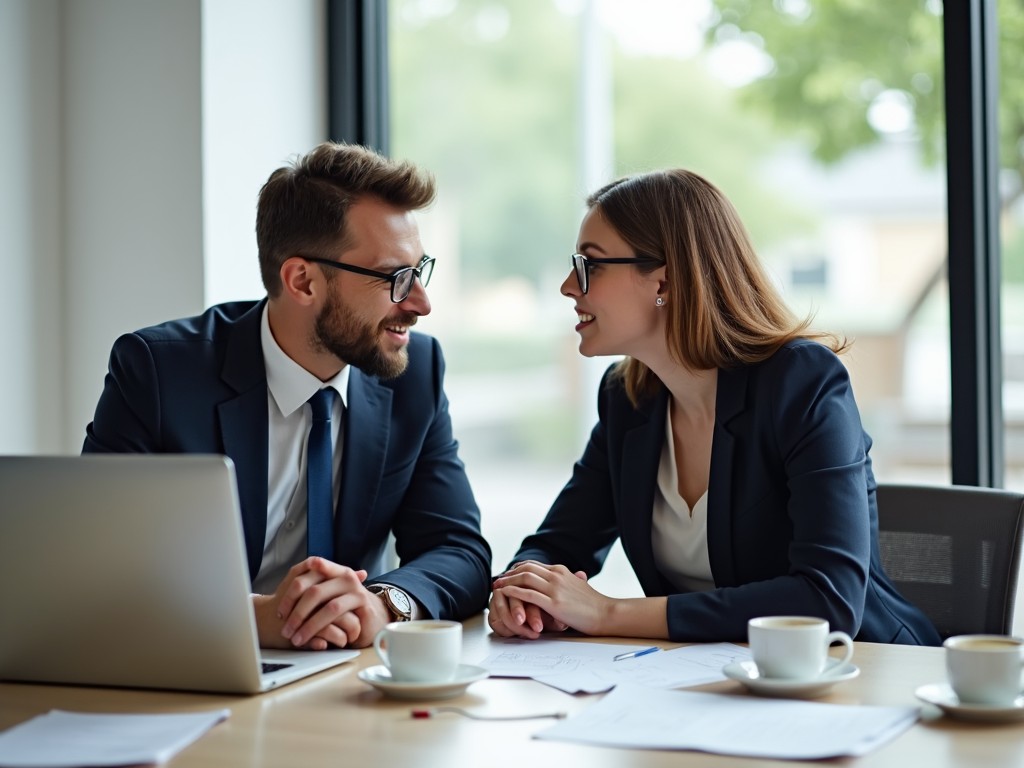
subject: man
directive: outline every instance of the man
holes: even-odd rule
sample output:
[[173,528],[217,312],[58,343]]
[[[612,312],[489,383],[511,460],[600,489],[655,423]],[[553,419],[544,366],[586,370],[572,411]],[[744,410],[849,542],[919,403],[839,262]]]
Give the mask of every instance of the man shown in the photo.
[[[444,363],[437,341],[409,330],[431,307],[425,291],[434,260],[424,255],[413,213],[434,200],[434,180],[409,163],[394,162],[362,147],[325,142],[290,166],[275,170],[260,192],[256,226],[260,268],[268,298],[213,306],[200,316],[165,323],[120,337],[112,349],[105,385],[82,452],[222,453],[234,460],[237,476],[260,645],[320,650],[332,646],[366,647],[388,621],[422,617],[463,618],[484,609],[489,589],[490,549],[480,533],[479,513],[453,438],[443,381]],[[393,533],[401,567],[382,574],[388,532]]]

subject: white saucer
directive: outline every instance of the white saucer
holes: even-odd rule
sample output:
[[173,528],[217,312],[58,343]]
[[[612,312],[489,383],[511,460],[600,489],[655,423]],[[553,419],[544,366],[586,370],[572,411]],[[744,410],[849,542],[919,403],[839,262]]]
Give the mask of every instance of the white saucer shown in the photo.
[[951,717],[966,720],[994,722],[1008,722],[1024,720],[1024,696],[1017,697],[1013,704],[1005,706],[962,703],[949,685],[945,683],[937,683],[922,686],[916,689],[915,694],[918,699],[936,706]]
[[468,686],[489,676],[488,671],[477,666],[463,664],[458,667],[453,679],[442,683],[397,682],[393,679],[389,670],[381,664],[358,671],[359,679],[388,695],[396,698],[410,700],[434,700],[452,698],[462,694]]
[[724,666],[721,671],[725,676],[743,684],[752,692],[759,695],[799,698],[813,698],[822,695],[836,684],[856,678],[860,673],[859,668],[850,662],[839,669],[825,676],[807,680],[766,678],[761,676],[755,663],[751,660],[730,663]]

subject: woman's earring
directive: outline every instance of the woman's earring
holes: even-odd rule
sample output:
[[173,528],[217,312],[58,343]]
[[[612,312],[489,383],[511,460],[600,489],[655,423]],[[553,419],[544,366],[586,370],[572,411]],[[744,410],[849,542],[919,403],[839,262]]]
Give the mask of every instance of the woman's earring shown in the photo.
[[662,307],[665,303],[664,299],[662,297],[658,297],[656,300],[656,306]]

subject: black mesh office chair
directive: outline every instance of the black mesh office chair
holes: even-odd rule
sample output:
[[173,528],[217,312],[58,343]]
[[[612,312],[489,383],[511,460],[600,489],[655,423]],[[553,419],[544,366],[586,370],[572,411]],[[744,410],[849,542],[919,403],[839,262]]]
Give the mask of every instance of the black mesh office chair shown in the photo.
[[976,633],[1011,634],[1024,528],[1024,494],[1009,491],[965,486],[878,485],[879,540],[883,567],[902,593],[931,619],[942,636]]

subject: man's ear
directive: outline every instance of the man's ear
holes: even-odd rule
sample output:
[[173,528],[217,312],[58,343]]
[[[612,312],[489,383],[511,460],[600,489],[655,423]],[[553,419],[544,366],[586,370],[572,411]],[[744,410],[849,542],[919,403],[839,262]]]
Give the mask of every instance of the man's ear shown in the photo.
[[282,293],[290,297],[292,301],[302,305],[309,305],[315,302],[322,283],[322,277],[312,267],[311,263],[295,255],[285,260],[280,269],[279,274],[282,285]]

